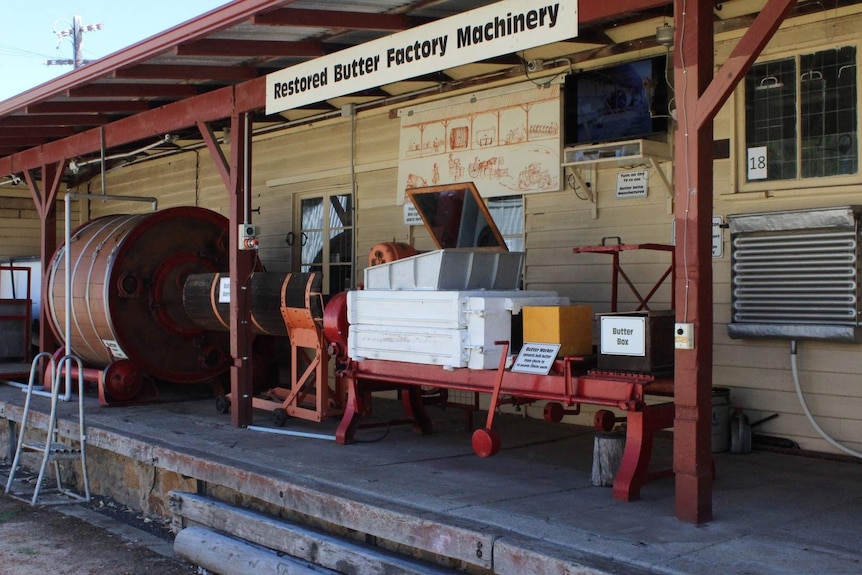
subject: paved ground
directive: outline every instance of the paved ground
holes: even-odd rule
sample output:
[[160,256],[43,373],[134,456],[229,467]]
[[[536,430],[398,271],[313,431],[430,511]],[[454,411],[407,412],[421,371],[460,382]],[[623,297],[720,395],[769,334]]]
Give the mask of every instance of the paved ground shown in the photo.
[[[197,573],[197,568],[172,557],[172,547],[166,528],[153,521],[147,523],[143,517],[110,501],[98,500],[89,505],[80,504],[51,507],[33,507],[3,494],[0,489],[0,575],[189,575]],[[134,527],[135,522],[148,531]]]

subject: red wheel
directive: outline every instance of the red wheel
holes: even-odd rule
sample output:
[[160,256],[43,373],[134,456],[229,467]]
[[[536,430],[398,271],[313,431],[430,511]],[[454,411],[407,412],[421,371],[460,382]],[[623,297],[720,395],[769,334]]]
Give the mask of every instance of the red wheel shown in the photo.
[[545,421],[557,423],[561,421],[565,414],[565,409],[563,405],[557,402],[549,402],[544,406],[543,415]]
[[123,359],[115,362],[106,367],[103,373],[103,383],[106,393],[112,398],[119,401],[125,401],[133,399],[140,392],[143,385],[143,375],[138,367],[133,361]]
[[594,428],[601,431],[611,431],[616,423],[616,417],[613,412],[606,410],[598,410],[594,417]]
[[480,457],[489,457],[494,455],[499,452],[501,445],[501,439],[499,434],[496,430],[484,428],[475,430],[472,436],[472,446],[474,453]]

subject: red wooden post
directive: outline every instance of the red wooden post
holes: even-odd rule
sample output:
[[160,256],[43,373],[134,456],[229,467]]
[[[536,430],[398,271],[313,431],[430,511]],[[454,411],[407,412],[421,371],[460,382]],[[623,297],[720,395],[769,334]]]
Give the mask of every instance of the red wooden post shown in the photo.
[[675,354],[675,384],[674,469],[676,476],[676,518],[687,522],[700,523],[712,520],[711,433],[712,335],[713,310],[711,245],[712,190],[712,121],[697,127],[697,103],[713,77],[712,2],[677,2],[675,21],[678,29],[674,60],[678,126],[675,139],[675,151],[676,273],[676,321],[694,324],[695,344],[693,350],[677,350]]

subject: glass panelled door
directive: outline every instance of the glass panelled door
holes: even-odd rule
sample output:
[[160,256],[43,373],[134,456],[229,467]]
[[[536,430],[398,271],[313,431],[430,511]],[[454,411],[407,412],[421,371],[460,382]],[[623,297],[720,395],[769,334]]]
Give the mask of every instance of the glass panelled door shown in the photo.
[[335,294],[352,287],[353,239],[353,215],[352,196],[348,193],[333,192],[329,194],[301,197],[299,209],[300,223],[300,263],[301,271],[306,272],[315,271],[323,274],[323,291],[325,295]]

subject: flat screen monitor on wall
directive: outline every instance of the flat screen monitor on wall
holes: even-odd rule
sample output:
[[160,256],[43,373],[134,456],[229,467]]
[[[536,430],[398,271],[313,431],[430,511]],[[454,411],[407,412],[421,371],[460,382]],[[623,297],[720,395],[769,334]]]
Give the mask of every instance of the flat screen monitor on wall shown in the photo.
[[650,137],[665,134],[668,126],[668,87],[666,79],[666,55],[617,65],[611,67],[592,70],[571,74],[566,77],[564,89],[564,137],[566,146]]

